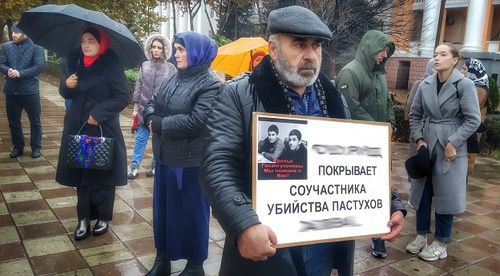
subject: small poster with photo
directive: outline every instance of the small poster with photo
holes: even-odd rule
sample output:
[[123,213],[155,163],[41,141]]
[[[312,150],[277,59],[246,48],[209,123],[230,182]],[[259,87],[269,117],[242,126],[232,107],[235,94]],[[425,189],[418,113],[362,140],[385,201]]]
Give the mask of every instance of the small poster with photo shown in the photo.
[[277,247],[284,247],[333,241],[348,240],[364,237],[379,236],[389,232],[387,224],[390,218],[390,144],[391,130],[389,124],[383,123],[313,117],[297,116],[254,112],[253,117],[253,137],[252,146],[253,186],[252,203],[262,223],[270,227],[276,233],[278,241]]
[[301,179],[307,179],[307,134],[304,126],[307,125],[307,120],[281,119],[260,117],[259,132],[259,139],[257,152],[258,172],[258,180],[271,180],[284,179],[288,180]]

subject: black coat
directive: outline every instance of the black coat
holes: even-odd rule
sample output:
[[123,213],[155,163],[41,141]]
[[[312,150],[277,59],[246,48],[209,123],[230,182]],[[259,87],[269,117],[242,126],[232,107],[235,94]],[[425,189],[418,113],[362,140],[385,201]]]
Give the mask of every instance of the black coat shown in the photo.
[[[220,276],[231,275],[296,275],[296,270],[291,264],[289,253],[283,251],[264,262],[256,262],[242,258],[238,251],[236,241],[241,232],[250,226],[261,223],[251,204],[252,186],[251,175],[252,117],[252,112],[266,112],[284,114],[289,114],[282,88],[279,84],[272,70],[268,55],[255,69],[251,75],[246,74],[236,78],[224,85],[214,104],[213,109],[207,124],[208,132],[206,152],[201,168],[201,182],[207,193],[213,213],[226,233],[226,238],[220,272]],[[324,75],[320,74],[319,78],[324,89],[329,118],[350,118],[346,103],[342,96],[332,84]],[[396,191],[392,192],[392,211],[400,210],[406,213]]]
[[[61,96],[66,99],[72,99],[72,104],[64,119],[64,128],[61,140],[61,146],[56,176],[56,181],[64,185],[76,187],[92,183],[98,185],[111,185],[118,186],[127,184],[127,158],[125,145],[119,121],[119,114],[128,104],[128,88],[124,70],[114,52],[110,49],[102,55],[89,67],[84,69],[81,51],[79,50],[69,56],[67,67],[59,89]],[[114,137],[116,141],[113,168],[109,171],[90,170],[67,168],[65,161],[67,150],[67,143],[68,135],[75,135],[83,124],[88,120],[90,114],[102,127],[104,137]],[[78,86],[74,89],[66,88],[65,81],[68,76],[76,72],[78,76]],[[99,128],[94,126],[86,126],[87,133],[93,135],[99,135]]]
[[205,150],[202,135],[206,130],[206,121],[214,99],[219,90],[221,83],[210,70],[208,64],[185,70],[178,70],[176,74],[168,75],[164,80],[158,92],[151,98],[146,107],[143,114],[146,123],[149,117],[154,114],[160,118],[162,123],[161,129],[161,133],[153,133],[153,151],[156,160],[167,166],[186,167],[199,167]]
[[[6,42],[0,49],[0,72],[6,76],[6,80],[4,91],[6,95],[30,95],[39,93],[39,82],[37,78],[43,68],[45,57],[43,48],[33,43],[31,39],[27,38],[19,44],[12,42]],[[20,78],[11,78],[7,77],[7,73],[9,68],[18,70],[20,74]]]
[[[287,252],[283,251],[264,262],[255,262],[242,258],[237,249],[236,241],[240,233],[245,229],[260,222],[251,205],[252,183],[251,178],[252,112],[267,112],[285,114],[289,114],[282,88],[279,84],[273,72],[269,61],[269,57],[265,57],[252,74],[246,74],[236,78],[224,85],[214,104],[213,109],[208,121],[207,153],[204,158],[201,168],[201,181],[207,193],[213,213],[226,233],[226,238],[222,262],[220,271],[220,275],[297,275]],[[325,93],[329,117],[340,118],[347,118],[346,105],[341,95],[324,75],[319,75]]]

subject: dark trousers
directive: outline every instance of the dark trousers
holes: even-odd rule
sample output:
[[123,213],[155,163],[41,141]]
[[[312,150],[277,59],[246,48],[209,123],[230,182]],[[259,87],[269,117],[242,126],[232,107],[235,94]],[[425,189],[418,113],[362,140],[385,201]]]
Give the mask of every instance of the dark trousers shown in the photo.
[[11,135],[12,143],[15,148],[24,149],[25,145],[21,121],[21,117],[23,109],[25,110],[29,118],[30,124],[30,139],[31,149],[40,149],[41,147],[42,132],[41,123],[41,107],[39,94],[34,94],[30,95],[6,95],[6,109]]
[[97,185],[89,184],[91,185],[81,186],[77,187],[77,192],[78,200],[77,204],[78,220],[82,220],[84,218],[88,218],[91,220],[97,219],[109,221],[112,219],[113,209],[115,197],[115,186],[111,186]]
[[[417,233],[421,235],[425,235],[431,233],[430,229],[431,219],[432,204],[433,192],[433,185],[430,177],[427,178],[422,196],[419,207],[416,214],[416,223]],[[450,214],[441,214],[435,213],[435,238],[442,242],[447,243],[450,239],[452,229],[453,219],[454,216]]]
[[332,269],[336,268],[339,276],[348,276],[353,275],[354,254],[355,246],[354,240],[337,242],[325,243],[304,246],[303,249],[304,262],[307,275],[320,276],[330,276]]

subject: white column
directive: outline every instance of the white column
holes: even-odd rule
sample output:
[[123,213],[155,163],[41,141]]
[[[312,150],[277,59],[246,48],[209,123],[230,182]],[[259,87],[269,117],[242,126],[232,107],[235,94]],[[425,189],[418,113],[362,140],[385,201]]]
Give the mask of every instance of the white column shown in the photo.
[[171,18],[170,9],[168,4],[160,3],[161,14],[160,15],[164,16],[166,18],[164,22],[161,22],[160,27],[160,34],[166,37],[169,37],[170,33],[170,24]]
[[464,45],[461,51],[484,51],[483,46],[483,41],[484,35],[487,29],[486,27],[488,23],[487,20],[488,9],[488,5],[491,5],[491,1],[487,0],[473,0],[475,1],[470,1],[468,6],[466,23]]
[[[208,33],[203,30],[205,29],[207,25],[208,24],[203,24],[202,26],[202,22],[204,22],[205,13],[204,9],[205,5],[204,5],[203,1],[199,4],[201,5],[197,14],[194,21],[195,21],[195,31],[201,33],[206,34]],[[205,28],[203,28],[204,26]]]
[[446,0],[425,0],[424,7],[424,11],[423,15],[421,36],[420,43],[421,41],[420,49],[422,57],[432,57],[434,52],[435,42],[437,33],[439,13],[440,11],[441,2]]

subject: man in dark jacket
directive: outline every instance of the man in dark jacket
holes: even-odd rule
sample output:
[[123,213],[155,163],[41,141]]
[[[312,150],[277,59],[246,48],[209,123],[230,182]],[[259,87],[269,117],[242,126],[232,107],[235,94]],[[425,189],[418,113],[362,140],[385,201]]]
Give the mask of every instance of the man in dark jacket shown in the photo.
[[24,146],[25,145],[21,121],[22,110],[24,109],[28,115],[30,122],[30,141],[32,153],[31,154],[32,158],[37,158],[41,156],[41,143],[42,133],[40,117],[41,109],[39,91],[39,83],[37,77],[43,68],[44,60],[44,51],[40,46],[36,45],[14,24],[12,30],[13,41],[4,43],[0,51],[0,72],[6,76],[6,81],[4,89],[6,96],[6,104],[7,114],[13,147],[10,157],[15,158],[23,154]]
[[[348,118],[347,107],[341,95],[324,75],[319,73],[320,68],[322,43],[331,40],[331,30],[311,11],[302,7],[292,6],[272,11],[268,17],[269,45],[269,56],[265,57],[252,73],[237,77],[223,86],[208,121],[207,153],[202,164],[201,181],[207,193],[214,214],[226,233],[226,237],[219,275],[306,275],[303,263],[302,247],[275,249],[276,236],[272,229],[260,222],[258,216],[251,206],[252,182],[251,178],[252,112],[265,112],[339,118]],[[337,251],[339,256],[345,255],[349,261],[342,262],[352,269],[354,242],[350,241],[347,253]],[[394,216],[390,223],[393,227],[391,235],[396,236],[402,228],[402,216]],[[399,202],[397,209],[404,209],[398,200],[393,199],[393,204]],[[335,250],[338,243],[329,243],[331,249]]]
[[[388,90],[385,72],[385,64],[388,59],[395,51],[395,44],[389,40],[386,34],[376,30],[369,30],[363,37],[358,47],[357,51],[356,58],[345,66],[339,73],[336,79],[337,86],[345,97],[349,106],[353,119],[370,121],[387,122],[391,123],[392,127],[395,128],[395,121],[393,103]],[[372,255],[379,258],[386,258],[386,253],[385,245],[383,240],[373,238]]]

